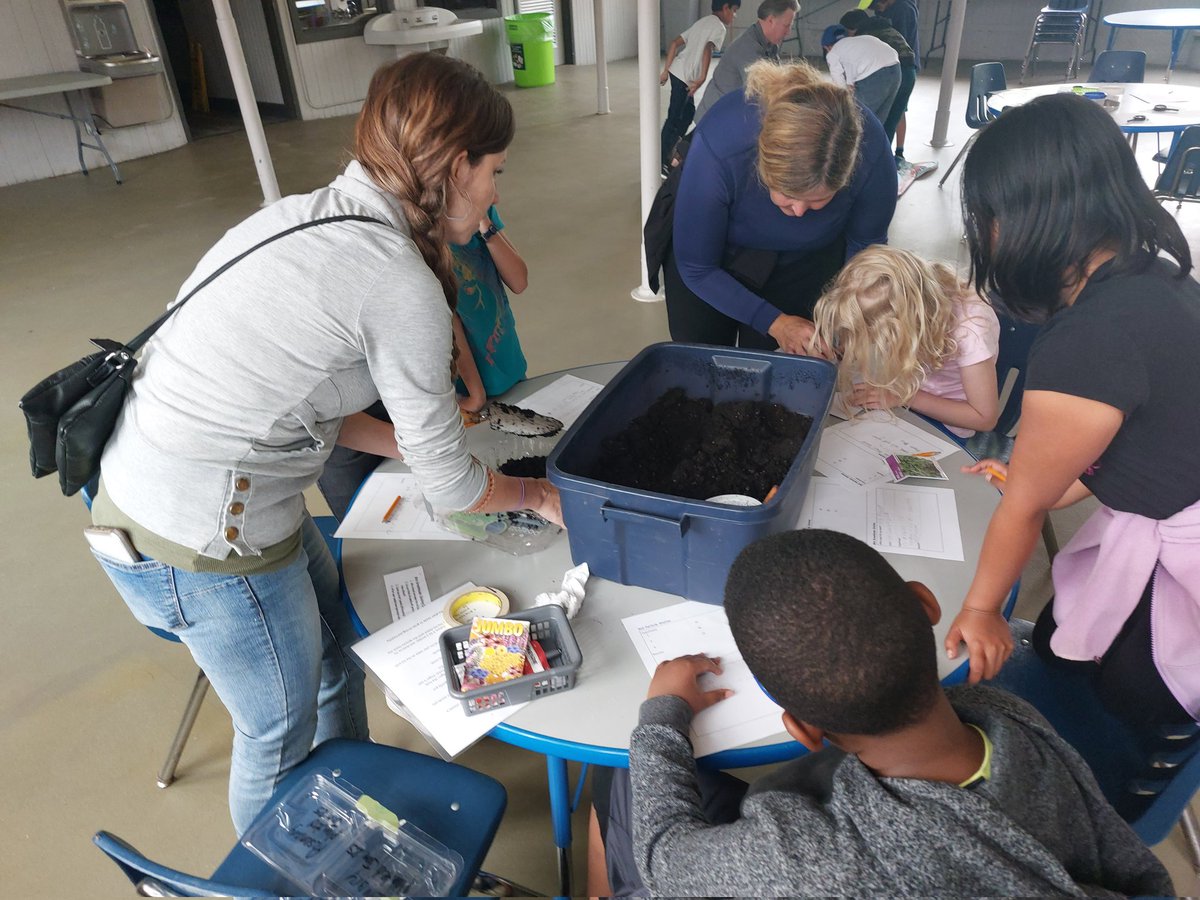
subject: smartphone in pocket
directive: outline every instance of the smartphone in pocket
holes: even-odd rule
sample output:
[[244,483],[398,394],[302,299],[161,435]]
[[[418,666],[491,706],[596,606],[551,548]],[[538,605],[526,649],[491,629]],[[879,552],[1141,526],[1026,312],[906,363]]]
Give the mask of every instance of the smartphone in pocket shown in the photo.
[[97,553],[118,561],[131,564],[143,561],[141,556],[134,547],[127,533],[121,529],[103,526],[91,526],[84,529],[84,535],[89,544]]

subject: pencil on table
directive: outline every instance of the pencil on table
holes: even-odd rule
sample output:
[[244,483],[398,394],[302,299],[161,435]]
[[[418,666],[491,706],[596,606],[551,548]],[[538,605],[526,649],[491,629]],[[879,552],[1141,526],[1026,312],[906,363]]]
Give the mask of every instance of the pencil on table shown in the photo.
[[402,500],[402,496],[398,495],[389,507],[382,519],[382,523],[390,523],[400,505]]

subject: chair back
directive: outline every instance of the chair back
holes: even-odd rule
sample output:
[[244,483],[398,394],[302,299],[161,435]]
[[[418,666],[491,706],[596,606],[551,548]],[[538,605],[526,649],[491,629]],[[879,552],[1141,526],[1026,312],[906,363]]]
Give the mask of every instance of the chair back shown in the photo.
[[[448,896],[466,896],[494,838],[508,801],[504,787],[491,777],[435,757],[370,742],[336,739],[323,743],[285,777],[260,816],[273,816],[275,803],[316,770],[330,770],[462,856],[464,866]],[[292,896],[297,889],[259,856],[238,842],[208,880],[187,875],[152,862],[126,843],[102,831],[93,840],[137,884],[146,878],[165,884],[185,896]]]
[[999,62],[979,63],[972,67],[970,90],[966,115],[966,124],[973,129],[980,128],[996,117],[987,108],[987,96],[993,93],[1005,90],[1007,86],[1003,64]]
[[1155,185],[1155,194],[1159,199],[1200,200],[1200,126],[1188,126],[1171,149],[1165,166]]
[[1060,12],[1087,13],[1090,6],[1091,0],[1048,0],[1047,4],[1042,10],[1043,13],[1054,12]]
[[225,885],[212,880],[194,876],[175,870],[152,861],[127,842],[107,831],[99,831],[93,838],[93,843],[110,858],[114,861],[135,887],[138,893],[144,896],[168,896],[201,897],[213,896],[262,897],[273,896],[268,892],[251,889],[240,885]]
[[998,313],[1000,327],[999,348],[996,360],[997,381],[998,387],[1002,392],[1011,373],[1015,373],[993,432],[1008,435],[1016,425],[1021,415],[1022,397],[1027,368],[1027,362],[1031,348],[1040,330],[1039,325],[1020,322]]
[[1093,67],[1087,80],[1094,83],[1142,83],[1145,77],[1146,52],[1138,50],[1104,50],[1097,55]]
[[[1175,765],[1163,765],[1164,755],[1149,760],[1144,749],[1146,738],[1163,742],[1162,735],[1141,735],[1106,711],[1098,700],[1086,673],[1048,667],[1032,647],[1033,623],[1014,619],[1011,623],[1015,651],[992,684],[1009,691],[1031,703],[1087,762],[1106,798],[1121,812],[1132,788],[1154,792],[1148,807],[1126,819],[1145,844],[1154,845],[1166,838],[1200,788],[1200,745],[1193,742],[1190,747],[1176,754]],[[1150,766],[1166,777],[1147,782],[1139,779]]]

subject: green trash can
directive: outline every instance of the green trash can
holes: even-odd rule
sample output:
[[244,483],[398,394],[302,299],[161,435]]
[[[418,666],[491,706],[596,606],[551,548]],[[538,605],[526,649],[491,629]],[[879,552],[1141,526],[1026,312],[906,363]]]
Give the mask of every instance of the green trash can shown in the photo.
[[505,17],[506,34],[510,48],[515,80],[517,87],[534,87],[555,83],[554,54],[554,24],[550,13],[524,13]]

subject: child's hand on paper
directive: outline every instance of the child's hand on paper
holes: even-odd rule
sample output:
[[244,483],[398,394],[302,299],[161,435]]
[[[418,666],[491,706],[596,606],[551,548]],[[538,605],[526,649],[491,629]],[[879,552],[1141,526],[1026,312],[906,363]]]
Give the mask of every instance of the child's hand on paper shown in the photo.
[[720,659],[700,654],[694,654],[659,663],[653,676],[647,694],[647,699],[659,696],[676,696],[688,703],[695,714],[734,694],[730,689],[703,690],[697,680],[704,674],[721,674]]

